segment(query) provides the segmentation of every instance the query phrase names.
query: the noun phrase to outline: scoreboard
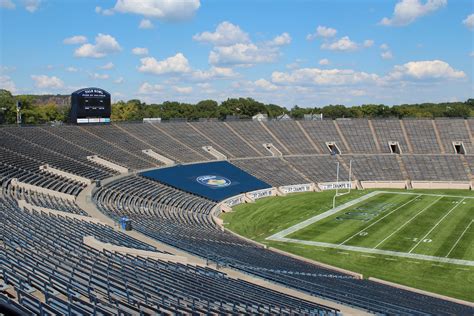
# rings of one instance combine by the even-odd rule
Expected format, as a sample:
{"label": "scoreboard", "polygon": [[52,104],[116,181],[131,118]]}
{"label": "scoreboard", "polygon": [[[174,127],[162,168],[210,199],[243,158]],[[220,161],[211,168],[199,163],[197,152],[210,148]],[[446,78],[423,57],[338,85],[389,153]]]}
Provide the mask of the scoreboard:
{"label": "scoreboard", "polygon": [[85,88],[76,91],[71,94],[71,100],[70,123],[109,123],[111,114],[111,97],[109,92],[99,88]]}

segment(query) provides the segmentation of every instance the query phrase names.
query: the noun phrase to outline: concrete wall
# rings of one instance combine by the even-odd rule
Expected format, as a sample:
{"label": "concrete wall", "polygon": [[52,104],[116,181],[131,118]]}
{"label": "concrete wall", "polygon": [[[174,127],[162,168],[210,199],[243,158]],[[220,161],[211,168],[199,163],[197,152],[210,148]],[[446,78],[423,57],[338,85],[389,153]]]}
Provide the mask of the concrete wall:
{"label": "concrete wall", "polygon": [[403,189],[407,188],[407,181],[361,181],[362,188],[365,189],[379,188],[394,189]]}
{"label": "concrete wall", "polygon": [[457,181],[411,181],[412,188],[415,189],[463,189],[467,190],[471,189],[471,183],[466,181],[467,182]]}

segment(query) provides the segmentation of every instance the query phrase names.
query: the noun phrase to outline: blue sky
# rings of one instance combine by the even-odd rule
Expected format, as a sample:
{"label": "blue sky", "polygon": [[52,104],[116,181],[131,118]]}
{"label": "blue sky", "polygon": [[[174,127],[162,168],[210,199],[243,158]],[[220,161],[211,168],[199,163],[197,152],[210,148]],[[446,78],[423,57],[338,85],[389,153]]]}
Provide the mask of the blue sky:
{"label": "blue sky", "polygon": [[474,49],[474,9],[472,0],[365,0],[305,1],[167,0],[104,0],[100,1],[18,0],[0,0],[1,35],[0,62],[0,88],[11,90],[14,94],[27,93],[68,94],[79,88],[94,86],[103,88],[111,92],[114,100],[138,98],[149,103],[170,100],[193,102],[208,98],[221,101],[231,97],[252,97],[260,101],[288,106],[320,106],[339,103],[350,105],[373,103],[395,104],[421,102],[462,101],[473,97]]}

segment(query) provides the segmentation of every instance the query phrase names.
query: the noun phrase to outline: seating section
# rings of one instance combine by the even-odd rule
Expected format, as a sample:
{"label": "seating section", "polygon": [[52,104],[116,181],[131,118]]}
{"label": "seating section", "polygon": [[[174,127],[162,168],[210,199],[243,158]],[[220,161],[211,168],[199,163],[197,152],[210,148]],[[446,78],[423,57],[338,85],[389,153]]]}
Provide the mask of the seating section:
{"label": "seating section", "polygon": [[[313,182],[335,182],[337,178],[337,165],[338,161],[337,158],[330,156],[303,156],[301,157],[285,157],[285,160],[292,164],[299,172],[304,174]],[[347,181],[349,175],[347,170],[342,163],[340,164],[339,173],[339,181]]]}
{"label": "seating section", "polygon": [[[228,123],[218,122],[194,122],[189,124],[199,130],[205,135],[206,139],[212,140],[215,143],[220,145],[220,147],[225,149],[225,153],[229,158],[242,157],[252,157],[259,156],[258,152],[254,150],[241,138],[232,130],[228,127]],[[219,150],[218,148],[215,149]]]}
{"label": "seating section", "polygon": [[441,149],[438,143],[435,131],[433,127],[432,120],[416,120],[408,119],[402,121],[406,129],[407,134],[412,145],[413,153],[417,153],[430,154],[440,153]]}
{"label": "seating section", "polygon": [[93,125],[91,126],[86,126],[80,127],[85,131],[107,142],[111,146],[115,146],[124,150],[135,156],[135,164],[141,168],[145,168],[154,167],[161,165],[156,160],[144,154],[141,150],[148,149],[147,144],[125,132],[122,129],[115,125],[109,125],[108,128],[103,128],[103,126],[97,125]]}
{"label": "seating section", "polygon": [[162,124],[155,124],[147,123],[145,124],[121,124],[120,126],[127,131],[144,142],[150,146],[144,146],[152,148],[144,148],[156,150],[156,152],[177,162],[186,162],[201,161],[209,159],[209,157],[204,156],[204,151],[194,150],[188,146],[173,139],[170,133],[167,134],[162,131]]}
{"label": "seating section", "polygon": [[104,140],[99,135],[98,137],[83,131],[82,129],[75,126],[61,126],[59,127],[54,127],[48,128],[48,132],[62,138],[83,148],[86,148],[97,155],[116,164],[133,169],[147,168],[151,165],[147,162],[143,162],[131,153],[119,147],[112,145]]}
{"label": "seating section", "polygon": [[367,120],[363,119],[342,119],[336,121],[344,136],[346,140],[350,145],[351,149],[353,153],[377,153],[378,151],[371,131]]}
{"label": "seating section", "polygon": [[335,126],[333,121],[329,120],[323,120],[321,121],[304,121],[300,122],[303,127],[315,143],[319,145],[323,153],[330,153],[330,152],[326,144],[328,142],[335,142],[337,146],[340,150],[342,154],[347,154],[349,150],[346,147]]}
{"label": "seating section", "polygon": [[[0,302],[27,314],[55,315],[60,314],[82,315],[189,314],[271,314],[294,315],[337,315],[339,311],[236,279],[208,266],[186,265],[96,250],[84,245],[82,237],[93,236],[102,242],[149,251],[158,251],[155,247],[108,226],[76,219],[20,209],[17,204],[19,199],[36,206],[84,216],[89,216],[74,200],[87,185],[39,170],[43,164],[98,182],[92,198],[99,210],[116,221],[124,215],[130,218],[136,231],[151,238],[203,258],[214,265],[232,268],[296,290],[367,310],[376,314],[418,315],[435,314],[472,314],[472,309],[462,305],[364,280],[272,251],[221,229],[215,222],[219,210],[216,203],[137,175],[135,171],[164,166],[160,162],[144,154],[141,150],[150,149],[179,163],[216,160],[213,156],[203,150],[202,146],[211,146],[228,157],[233,164],[273,186],[336,181],[336,168],[339,163],[339,182],[349,179],[349,165],[352,160],[353,179],[364,181],[472,181],[474,162],[472,135],[474,120],[453,119],[415,120],[345,120],[252,122],[248,121],[218,122],[130,123],[78,126],[4,127],[0,132]],[[119,173],[87,160],[92,154],[130,169],[129,174],[106,181]],[[462,141],[466,150],[465,156],[454,153],[452,141]],[[272,143],[284,156],[274,158],[263,143]],[[327,147],[327,142],[335,142],[342,153],[332,156]],[[392,154],[388,145],[392,141],[400,143],[401,155]],[[13,179],[49,190],[14,186]]]}
{"label": "seating section", "polygon": [[281,158],[262,158],[260,159],[251,159],[233,160],[232,163],[248,173],[262,180],[271,185],[276,187],[284,185],[298,184],[309,183],[308,179],[302,176],[302,174],[298,172],[289,164]]}
{"label": "seating section", "polygon": [[446,153],[455,153],[453,145],[453,141],[462,141],[464,146],[467,153],[472,154],[474,149],[471,141],[471,137],[463,119],[436,119],[435,122],[439,132],[444,148]]}
{"label": "seating section", "polygon": [[[106,170],[86,160],[86,155],[82,161],[72,158],[77,153],[73,150],[68,153],[67,145],[60,146],[56,141],[52,141],[50,136],[49,141],[45,138],[37,137],[41,133],[39,128],[16,128],[14,129],[6,128],[0,130],[0,148],[4,151],[17,157],[20,156],[22,160],[27,160],[34,161],[38,167],[38,172],[40,165],[48,164],[56,168],[91,179],[101,179],[109,177],[114,173],[109,170]],[[60,153],[50,148],[57,146],[62,148],[63,153]],[[9,159],[13,166],[22,166],[14,163],[15,159]],[[16,135],[24,135],[24,139]],[[34,143],[35,139],[41,143]]]}
{"label": "seating section", "polygon": [[390,181],[398,181],[405,180],[401,171],[399,163],[394,155],[351,155],[343,157],[348,166],[351,159],[353,161],[352,166],[353,174],[353,178],[363,181],[375,181],[379,180]]}
{"label": "seating section", "polygon": [[400,120],[391,120],[380,119],[376,120],[371,121],[374,128],[377,139],[381,147],[383,153],[391,153],[389,142],[398,142],[402,153],[410,153],[400,122]]}
{"label": "seating section", "polygon": [[262,145],[267,143],[271,143],[283,154],[288,154],[280,144],[272,136],[263,126],[261,122],[245,121],[240,122],[228,122],[229,125],[239,134],[245,139],[260,153],[264,156],[269,156],[273,155]]}
{"label": "seating section", "polygon": [[410,179],[415,180],[440,181],[469,181],[468,174],[459,156],[451,155],[410,155],[408,156],[402,156],[403,162],[406,167]]}
{"label": "seating section", "polygon": [[295,121],[271,121],[267,123],[264,123],[272,132],[288,149],[290,154],[300,154],[304,155],[309,154],[318,154],[317,150],[313,147],[306,137],[301,129]]}
{"label": "seating section", "polygon": [[276,292],[241,280],[229,278],[226,274],[206,267],[179,264],[92,249],[82,243],[83,236],[92,236],[101,241],[131,248],[156,251],[155,248],[129,237],[106,226],[41,214],[29,214],[17,208],[13,202],[1,199],[0,204],[1,225],[0,266],[2,283],[0,295],[0,301],[9,301],[8,295],[14,292],[18,298],[18,307],[25,312],[37,314],[62,314],[85,315],[98,313],[106,315],[155,314],[173,315],[178,314],[293,314],[335,315],[337,311],[330,308]]}
{"label": "seating section", "polygon": [[[161,129],[178,141],[182,143],[186,146],[190,148],[200,155],[205,156],[199,160],[213,160],[216,158],[203,150],[202,146],[213,146],[217,150],[221,152],[226,155],[228,155],[225,149],[218,144],[212,142],[204,136],[191,127],[191,124],[181,123],[170,123],[168,124],[160,124],[159,127]],[[195,157],[193,161],[198,161]]]}

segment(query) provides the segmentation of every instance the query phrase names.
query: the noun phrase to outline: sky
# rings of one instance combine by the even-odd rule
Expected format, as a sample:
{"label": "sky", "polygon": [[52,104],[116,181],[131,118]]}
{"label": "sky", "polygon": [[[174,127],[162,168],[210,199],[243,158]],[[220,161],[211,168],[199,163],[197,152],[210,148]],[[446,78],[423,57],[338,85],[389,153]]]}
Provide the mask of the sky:
{"label": "sky", "polygon": [[332,104],[357,105],[371,103],[392,105],[406,103],[464,101],[474,96],[474,1],[468,0],[238,0],[0,0],[0,88],[9,90],[14,94],[68,94],[83,87],[98,87],[109,91],[114,101],[136,99],[149,103],[168,101],[195,102],[205,99],[221,101],[234,97],[251,97],[262,102],[287,106],[317,107]]}

